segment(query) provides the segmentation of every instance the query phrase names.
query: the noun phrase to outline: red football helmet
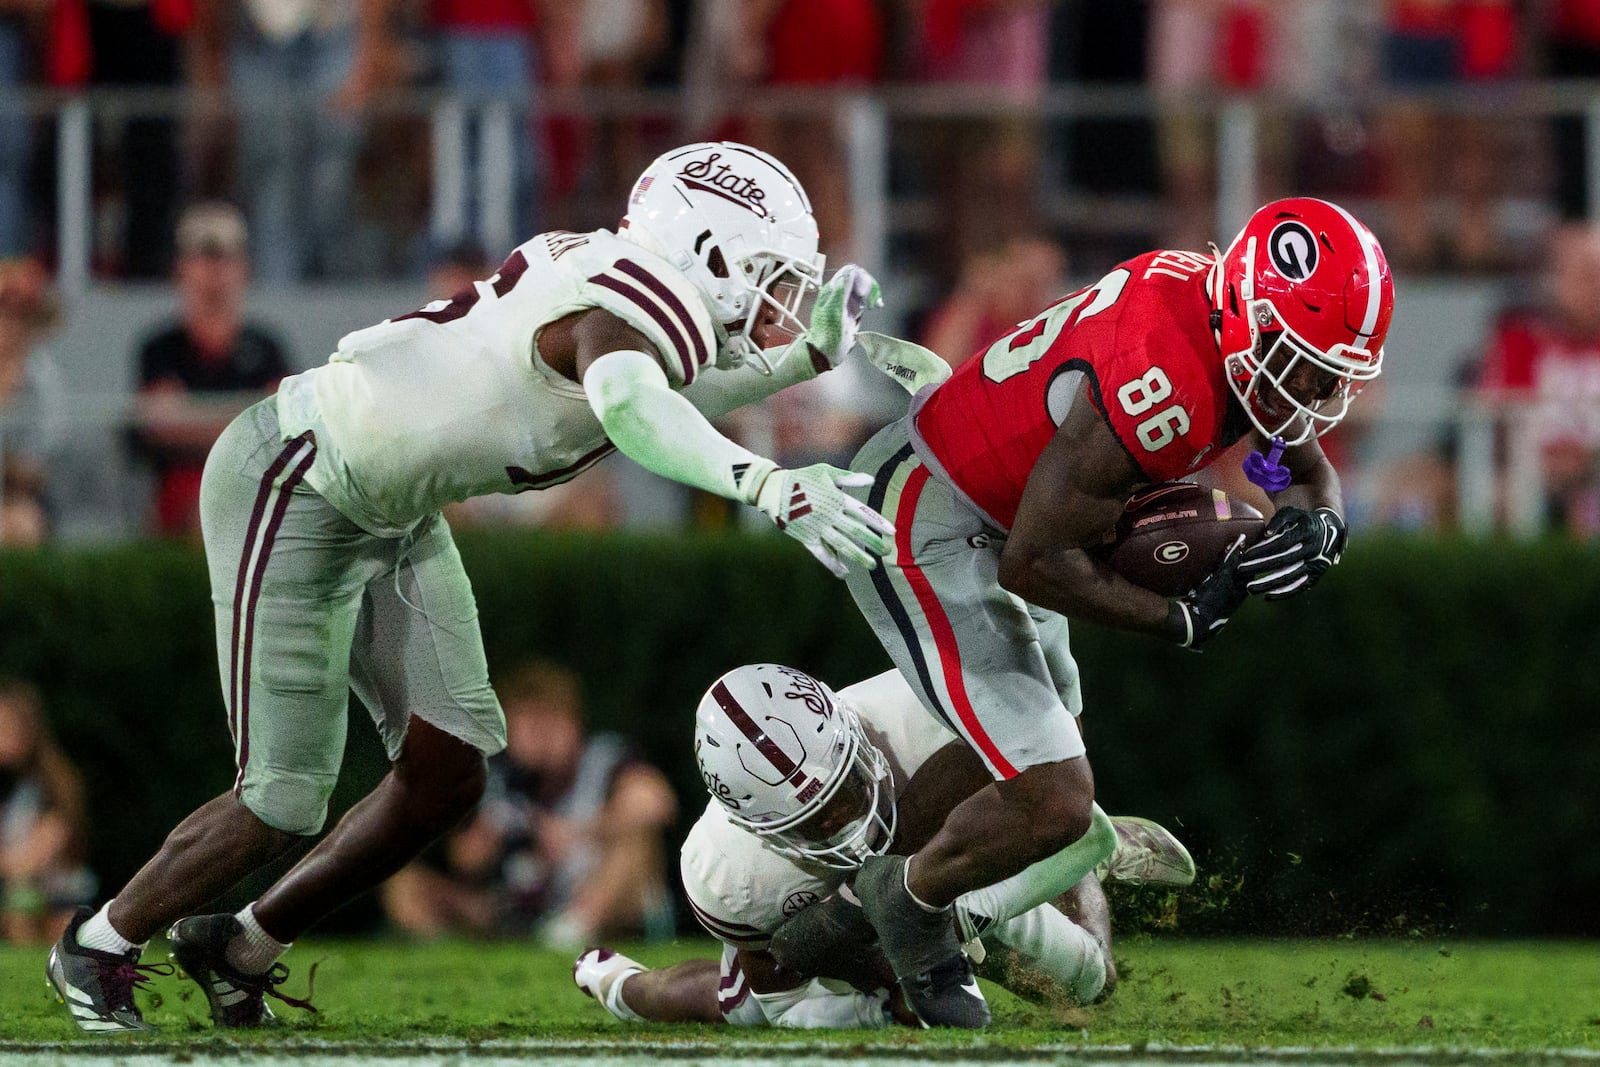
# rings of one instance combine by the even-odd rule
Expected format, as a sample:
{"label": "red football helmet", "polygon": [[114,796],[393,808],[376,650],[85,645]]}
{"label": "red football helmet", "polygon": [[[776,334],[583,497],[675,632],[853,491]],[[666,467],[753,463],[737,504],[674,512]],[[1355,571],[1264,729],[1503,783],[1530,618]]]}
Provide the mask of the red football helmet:
{"label": "red football helmet", "polygon": [[1383,251],[1371,231],[1340,206],[1313,197],[1273,201],[1257,210],[1219,260],[1213,274],[1214,323],[1230,386],[1254,425],[1265,435],[1296,445],[1328,431],[1342,419],[1355,392],[1379,374],[1394,302],[1393,282]]}

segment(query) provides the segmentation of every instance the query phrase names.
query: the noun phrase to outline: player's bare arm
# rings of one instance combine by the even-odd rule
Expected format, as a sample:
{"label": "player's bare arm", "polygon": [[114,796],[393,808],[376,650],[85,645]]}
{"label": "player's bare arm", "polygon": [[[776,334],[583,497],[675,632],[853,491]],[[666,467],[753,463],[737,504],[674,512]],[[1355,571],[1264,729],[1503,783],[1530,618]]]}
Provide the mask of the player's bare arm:
{"label": "player's bare arm", "polygon": [[1285,450],[1284,462],[1294,478],[1289,487],[1270,496],[1277,508],[1262,538],[1240,554],[1238,570],[1248,592],[1274,600],[1292,596],[1313,586],[1340,558],[1347,538],[1339,477],[1315,438]]}
{"label": "player's bare arm", "polygon": [[1313,438],[1302,444],[1290,447],[1284,453],[1283,461],[1294,479],[1287,489],[1269,495],[1276,508],[1296,507],[1309,511],[1325,506],[1343,514],[1341,484],[1337,472],[1324,453],[1317,438]]}
{"label": "player's bare arm", "polygon": [[1031,603],[1079,619],[1151,635],[1168,635],[1174,609],[1167,599],[1130,583],[1089,552],[1112,530],[1129,494],[1147,479],[1127,455],[1096,406],[1085,381],[1061,425],[1030,474],[998,569],[1001,586]]}

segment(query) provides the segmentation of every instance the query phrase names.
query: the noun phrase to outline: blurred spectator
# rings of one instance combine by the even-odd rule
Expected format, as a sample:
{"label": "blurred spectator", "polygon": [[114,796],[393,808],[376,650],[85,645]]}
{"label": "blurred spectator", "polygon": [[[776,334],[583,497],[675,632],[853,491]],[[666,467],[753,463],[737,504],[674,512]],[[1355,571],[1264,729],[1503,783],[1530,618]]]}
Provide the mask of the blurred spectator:
{"label": "blurred spectator", "polygon": [[433,264],[429,273],[426,300],[448,299],[468,288],[474,281],[488,278],[496,268],[481,246],[472,241],[463,241],[447,249]]}
{"label": "blurred spectator", "polygon": [[0,545],[38,545],[49,532],[48,482],[51,462],[65,439],[66,429],[63,389],[56,368],[39,341],[56,326],[59,315],[44,269],[31,259],[0,260]]}
{"label": "blurred spectator", "polygon": [[633,757],[621,737],[607,733],[585,735],[579,680],[567,669],[537,661],[521,666],[496,687],[507,717],[508,748],[490,762],[489,787],[475,817],[445,841],[442,862],[413,864],[388,881],[382,895],[390,920],[419,937],[444,934],[521,935],[533,931],[550,946],[577,949],[608,936],[631,933],[670,934],[672,927],[662,833],[675,817],[676,801],[661,772]]}
{"label": "blurred spectator", "polygon": [[[1168,219],[1161,242],[1171,248],[1201,249],[1232,221],[1215,219],[1216,161],[1216,123],[1207,112],[1193,110],[1196,101],[1221,92],[1273,91],[1281,96],[1299,67],[1284,60],[1293,51],[1295,20],[1304,4],[1297,0],[1157,0],[1151,5],[1148,70],[1150,84],[1158,98],[1158,149]],[[1257,201],[1282,195],[1281,173],[1289,150],[1289,125],[1282,115],[1265,110],[1258,115]]]}
{"label": "blurred spectator", "polygon": [[255,397],[271,391],[290,370],[282,345],[269,331],[243,318],[249,271],[245,223],[237,209],[223,202],[205,202],[186,209],[177,231],[176,283],[180,304],[179,317],[144,340],[138,352],[141,423],[136,435],[142,450],[155,465],[157,476],[156,529],[163,534],[197,533],[199,485],[207,452],[229,421]]}
{"label": "blurred spectator", "polygon": [[[1600,79],[1600,0],[1549,0],[1537,7],[1543,18],[1541,35],[1545,74],[1558,79]],[[1555,117],[1552,124],[1557,184],[1557,208],[1562,218],[1569,220],[1585,218],[1600,207],[1588,203],[1588,171],[1585,126],[1586,116],[1582,114],[1565,114]]]}
{"label": "blurred spectator", "polygon": [[[665,0],[585,0],[577,32],[583,85],[614,90],[643,89],[646,79],[668,48],[670,25]],[[644,143],[649,120],[630,115],[598,117],[584,138],[582,169],[597,178],[594,201],[610,203],[626,196],[637,176],[657,153],[658,145]],[[608,216],[597,221],[608,226],[613,220]]]}
{"label": "blurred spectator", "polygon": [[[1447,118],[1421,100],[1394,106],[1381,122],[1391,204],[1384,231],[1385,249],[1395,267],[1473,271],[1492,270],[1505,266],[1504,246],[1496,215],[1501,134],[1496,118],[1467,115]],[[1422,90],[1503,79],[1512,74],[1517,48],[1517,12],[1513,0],[1386,0],[1382,71],[1391,88]],[[1441,188],[1450,195],[1448,226],[1439,226],[1434,204]]]}
{"label": "blurred spectator", "polygon": [[[28,251],[28,215],[26,201],[26,188],[31,145],[31,121],[25,114],[0,111],[0,256],[15,256]],[[35,38],[56,0],[0,0],[0,98],[10,98],[34,80]]]}
{"label": "blurred spectator", "polygon": [[[190,0],[56,0],[57,16],[53,31],[55,82],[66,85],[87,84],[90,88],[177,89],[184,81],[184,46],[194,18]],[[102,135],[118,167],[116,178],[101,187],[101,227],[116,243],[96,250],[105,269],[133,278],[164,278],[171,268],[173,227],[182,186],[177,143],[177,122],[160,114],[129,117]]]}
{"label": "blurred spectator", "polygon": [[239,177],[255,235],[256,274],[265,282],[281,284],[312,276],[333,277],[351,270],[352,188],[365,106],[396,68],[392,0],[191,0],[196,15],[196,82],[204,87],[227,87],[239,109]]}
{"label": "blurred spectator", "polygon": [[[1039,127],[1037,121],[1020,115],[995,118],[953,119],[937,124],[926,163],[939,195],[941,243],[950,263],[959,263],[995,241],[1038,232]],[[967,87],[981,97],[1024,107],[1037,101],[1048,81],[1052,0],[918,0],[914,5],[914,75],[931,82]]]}
{"label": "blurred spectator", "polygon": [[[736,83],[778,88],[864,90],[883,78],[885,29],[878,4],[871,0],[744,0],[731,27],[724,64]],[[835,263],[854,258],[852,221],[848,192],[848,173],[836,114],[826,111],[748,118],[748,139],[790,165],[812,201],[824,253]]]}
{"label": "blurred spectator", "polygon": [[1591,224],[1569,224],[1556,231],[1551,242],[1543,303],[1536,308],[1509,310],[1500,317],[1489,339],[1477,385],[1489,399],[1527,405],[1526,410],[1511,416],[1536,436],[1541,458],[1546,516],[1550,525],[1586,538],[1600,536],[1600,229]]}
{"label": "blurred spectator", "polygon": [[983,347],[1052,304],[1068,293],[1066,252],[1052,242],[1034,238],[1019,238],[996,250],[972,256],[965,265],[957,287],[929,318],[923,342],[953,366],[959,366]]}
{"label": "blurred spectator", "polygon": [[0,676],[0,893],[0,937],[12,942],[45,943],[58,937],[77,906],[90,902],[96,887],[93,873],[84,865],[86,817],[82,776],[57,748],[45,722],[39,695],[34,686]]}
{"label": "blurred spectator", "polygon": [[[430,26],[438,47],[441,86],[460,97],[468,109],[456,144],[441,145],[435,150],[451,152],[461,181],[453,188],[436,188],[435,243],[443,247],[471,239],[501,254],[536,231],[541,169],[540,85],[569,86],[578,83],[581,73],[579,27],[585,5],[556,0],[430,0]],[[491,169],[510,166],[510,204],[498,205],[489,200]]]}

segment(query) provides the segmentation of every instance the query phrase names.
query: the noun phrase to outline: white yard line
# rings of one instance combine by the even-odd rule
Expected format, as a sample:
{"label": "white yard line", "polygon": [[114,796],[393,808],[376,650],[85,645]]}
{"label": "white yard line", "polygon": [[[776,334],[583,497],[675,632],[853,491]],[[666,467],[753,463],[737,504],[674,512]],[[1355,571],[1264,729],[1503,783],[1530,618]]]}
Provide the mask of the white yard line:
{"label": "white yard line", "polygon": [[657,1059],[691,1059],[699,1067],[738,1067],[758,1061],[792,1067],[836,1067],[841,1051],[852,1058],[929,1061],[952,1067],[1000,1067],[1069,1061],[1076,1067],[1236,1067],[1241,1064],[1337,1065],[1380,1064],[1384,1067],[1428,1067],[1456,1063],[1600,1063],[1600,1049],[1557,1049],[1541,1050],[1419,1046],[1370,1049],[1351,1047],[1290,1047],[1258,1048],[1224,1045],[1093,1045],[1069,1042],[1023,1047],[981,1043],[959,1048],[929,1048],[914,1042],[864,1042],[843,1038],[833,1043],[810,1038],[792,1044],[730,1040],[595,1041],[507,1039],[472,1042],[455,1039],[367,1042],[296,1040],[265,1045],[209,1040],[204,1047],[181,1043],[44,1043],[0,1042],[0,1067],[69,1067],[87,1062],[102,1064],[124,1062],[140,1067],[155,1062],[176,1062],[192,1067],[242,1067],[263,1063],[292,1063],[297,1067],[416,1067],[418,1061],[464,1060],[473,1067],[521,1067],[535,1060],[543,1067],[642,1067]]}

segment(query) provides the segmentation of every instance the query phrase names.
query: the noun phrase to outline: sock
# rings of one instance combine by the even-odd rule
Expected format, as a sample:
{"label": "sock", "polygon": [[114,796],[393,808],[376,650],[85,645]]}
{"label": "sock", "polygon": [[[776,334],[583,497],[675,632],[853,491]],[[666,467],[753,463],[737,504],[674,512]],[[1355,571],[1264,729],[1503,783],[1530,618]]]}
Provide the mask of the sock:
{"label": "sock", "polygon": [[242,926],[242,931],[230,941],[226,948],[225,955],[229,964],[245,974],[260,974],[265,972],[291,947],[292,943],[280,943],[264,931],[255,917],[252,903],[235,915]]}
{"label": "sock", "polygon": [[605,1006],[609,1012],[620,1020],[632,1022],[642,1022],[647,1021],[625,1003],[621,994],[627,979],[640,972],[640,968],[633,968],[624,971],[612,981],[605,997]]}
{"label": "sock", "polygon": [[1082,837],[1054,855],[1033,864],[1017,874],[992,885],[963,894],[958,904],[967,911],[984,916],[997,923],[1025,913],[1065,892],[1087,875],[1114,850],[1117,840],[1115,830],[1108,816],[1095,804],[1093,808],[1090,828]]}
{"label": "sock", "polygon": [[919,908],[926,912],[935,914],[947,910],[944,908],[935,907],[923,901],[910,889],[909,882],[910,861],[913,857],[908,857],[904,866],[903,884],[907,895]]}
{"label": "sock", "polygon": [[120,935],[111,924],[108,913],[111,903],[109,900],[98,912],[79,927],[76,938],[79,945],[88,949],[125,955],[135,951],[142,951],[143,946],[130,941]]}
{"label": "sock", "polygon": [[1080,1004],[1091,1004],[1103,991],[1107,978],[1106,951],[1095,937],[1049,905],[1041,905],[1023,914],[1000,923],[990,931],[994,937],[1028,958],[1039,970],[1076,996]]}

